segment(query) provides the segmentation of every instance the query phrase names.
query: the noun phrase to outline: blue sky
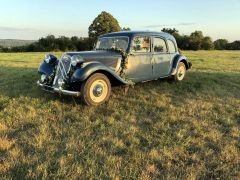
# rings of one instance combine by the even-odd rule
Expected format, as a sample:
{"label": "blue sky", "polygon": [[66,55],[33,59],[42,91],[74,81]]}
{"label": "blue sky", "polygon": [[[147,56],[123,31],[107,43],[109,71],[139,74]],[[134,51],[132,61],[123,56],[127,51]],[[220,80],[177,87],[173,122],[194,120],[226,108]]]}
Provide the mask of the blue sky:
{"label": "blue sky", "polygon": [[199,30],[203,31],[204,35],[209,35],[214,39],[221,38],[225,38],[231,41],[236,40],[240,40],[240,0],[203,0],[199,1],[189,0],[173,0],[169,1],[163,0],[122,0],[118,1],[110,0],[90,0],[88,1],[80,0],[0,0],[0,39],[38,39],[49,34],[71,36],[87,36],[88,28],[91,23],[97,15],[103,11],[107,11],[117,18],[122,27],[129,27],[133,30],[138,30],[161,31],[162,27],[177,28],[183,34],[189,34],[195,30]]}

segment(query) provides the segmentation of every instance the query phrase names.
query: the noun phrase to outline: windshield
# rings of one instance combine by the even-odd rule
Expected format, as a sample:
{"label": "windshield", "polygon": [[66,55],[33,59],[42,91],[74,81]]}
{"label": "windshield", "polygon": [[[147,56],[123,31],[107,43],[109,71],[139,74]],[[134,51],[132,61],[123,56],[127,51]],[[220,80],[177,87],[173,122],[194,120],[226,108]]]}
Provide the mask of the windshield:
{"label": "windshield", "polygon": [[128,39],[130,38],[126,37],[102,37],[104,38],[99,38],[99,39],[96,45],[96,49],[113,49],[111,48],[124,50],[126,51],[128,47]]}

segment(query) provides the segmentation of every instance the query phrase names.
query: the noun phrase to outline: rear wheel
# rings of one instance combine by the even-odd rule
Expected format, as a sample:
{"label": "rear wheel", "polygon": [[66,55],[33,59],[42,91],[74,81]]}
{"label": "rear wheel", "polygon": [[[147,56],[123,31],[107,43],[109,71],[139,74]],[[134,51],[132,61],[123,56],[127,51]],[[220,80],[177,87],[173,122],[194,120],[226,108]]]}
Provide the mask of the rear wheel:
{"label": "rear wheel", "polygon": [[174,74],[173,77],[173,78],[175,82],[179,82],[183,80],[186,74],[186,67],[184,63],[182,62],[181,61],[178,65],[176,72],[175,76]]}
{"label": "rear wheel", "polygon": [[81,89],[81,98],[83,102],[87,105],[92,106],[96,106],[102,104],[107,101],[108,101],[111,93],[111,85],[109,80],[104,74],[98,73],[96,73],[91,76],[82,84]]}

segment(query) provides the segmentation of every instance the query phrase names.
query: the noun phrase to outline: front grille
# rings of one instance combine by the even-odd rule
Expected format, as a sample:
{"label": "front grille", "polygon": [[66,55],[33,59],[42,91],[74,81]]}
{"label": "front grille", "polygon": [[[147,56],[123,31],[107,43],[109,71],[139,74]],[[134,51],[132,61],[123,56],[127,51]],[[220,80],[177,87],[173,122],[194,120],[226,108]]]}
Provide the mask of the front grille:
{"label": "front grille", "polygon": [[65,80],[68,78],[68,74],[70,70],[71,66],[71,57],[70,57],[66,55],[62,57],[59,61],[58,66],[56,72],[55,78],[53,83],[53,87],[58,88],[59,88],[58,84],[58,80],[60,79]]}

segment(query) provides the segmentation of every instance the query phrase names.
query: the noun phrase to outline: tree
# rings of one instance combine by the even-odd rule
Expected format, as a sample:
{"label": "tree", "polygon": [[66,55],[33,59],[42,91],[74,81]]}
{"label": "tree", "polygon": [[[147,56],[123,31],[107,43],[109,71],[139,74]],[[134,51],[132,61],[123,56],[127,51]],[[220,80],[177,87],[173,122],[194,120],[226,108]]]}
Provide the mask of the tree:
{"label": "tree", "polygon": [[77,38],[79,39],[75,41],[74,39],[73,43],[75,44],[76,50],[80,51],[84,51],[88,50],[88,51],[93,49],[93,44],[95,44],[91,41],[93,40],[89,38],[85,38],[81,37],[82,38]]}
{"label": "tree", "polygon": [[181,35],[180,35],[178,30],[174,28],[173,29],[169,28],[164,28],[160,31],[168,33],[172,35],[177,39],[175,40],[179,40]]}
{"label": "tree", "polygon": [[177,41],[178,45],[179,48],[182,49],[187,50],[191,50],[189,36],[185,35],[184,36],[180,36],[179,40]]}
{"label": "tree", "polygon": [[203,38],[202,42],[201,49],[207,50],[211,50],[214,49],[214,45],[212,39],[208,36],[207,36]]}
{"label": "tree", "polygon": [[229,43],[227,44],[227,48],[225,49],[230,50],[240,50],[240,41],[235,41],[231,43]]}
{"label": "tree", "polygon": [[123,26],[122,31],[130,31],[132,30],[128,27],[124,27]]}
{"label": "tree", "polygon": [[58,50],[62,51],[75,50],[74,43],[73,45],[72,39],[69,38],[64,36],[61,36],[55,40],[56,45],[58,48]]}
{"label": "tree", "polygon": [[227,48],[228,40],[224,39],[219,39],[215,41],[214,42],[215,49],[219,50],[223,50]]}
{"label": "tree", "polygon": [[200,50],[201,48],[202,42],[204,38],[203,35],[204,34],[200,31],[196,31],[192,33],[189,38],[189,44],[191,49],[194,50]]}
{"label": "tree", "polygon": [[43,51],[52,51],[59,50],[59,48],[56,43],[56,39],[54,35],[49,35],[45,38],[40,38],[38,42],[36,43],[39,45],[39,49],[43,49]]}
{"label": "tree", "polygon": [[177,29],[173,28],[174,29],[168,28],[164,28],[160,31],[168,33],[174,36],[174,35],[179,34],[179,31]]}
{"label": "tree", "polygon": [[96,40],[100,35],[112,32],[116,32],[121,31],[121,27],[120,27],[118,22],[111,14],[104,11],[96,17],[93,22],[89,27],[89,31],[88,33],[90,38]]}

